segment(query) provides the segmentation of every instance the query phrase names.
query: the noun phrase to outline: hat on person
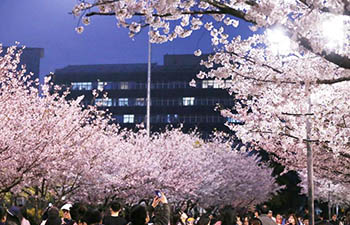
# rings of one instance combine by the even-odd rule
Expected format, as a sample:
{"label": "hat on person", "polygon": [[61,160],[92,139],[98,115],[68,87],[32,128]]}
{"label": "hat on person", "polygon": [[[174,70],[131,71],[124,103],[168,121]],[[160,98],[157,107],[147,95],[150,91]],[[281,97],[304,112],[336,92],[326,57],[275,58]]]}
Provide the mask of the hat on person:
{"label": "hat on person", "polygon": [[20,208],[15,206],[12,206],[11,208],[6,211],[10,214],[10,215],[19,219],[19,220],[21,219],[21,215]]}
{"label": "hat on person", "polygon": [[61,208],[61,210],[65,210],[70,211],[70,209],[72,206],[72,204],[68,204],[70,203],[63,205]]}

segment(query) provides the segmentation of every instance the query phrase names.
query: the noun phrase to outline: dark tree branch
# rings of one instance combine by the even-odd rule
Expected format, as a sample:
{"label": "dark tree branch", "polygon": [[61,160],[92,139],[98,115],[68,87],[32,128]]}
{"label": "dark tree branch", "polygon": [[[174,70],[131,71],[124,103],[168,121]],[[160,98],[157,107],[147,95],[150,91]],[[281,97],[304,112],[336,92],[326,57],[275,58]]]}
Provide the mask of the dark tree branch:
{"label": "dark tree branch", "polygon": [[[326,51],[322,51],[322,53],[320,53],[316,52],[312,49],[310,40],[303,37],[299,34],[297,40],[301,46],[308,50],[309,51],[319,56],[336,65],[337,65],[342,68],[349,69],[350,69],[350,58],[346,56],[342,56],[334,52],[328,53]],[[292,36],[292,33],[289,33],[289,36]]]}
{"label": "dark tree branch", "polygon": [[[343,4],[344,2],[343,13],[339,14],[335,14],[337,15],[341,15],[350,16],[350,10],[348,10],[348,6],[350,5],[350,2],[345,0],[342,0]],[[302,3],[307,7],[311,9],[314,9],[315,8],[313,4],[311,4],[311,5],[306,2],[306,0],[298,0]],[[323,8],[319,8],[319,11],[327,13],[332,13],[330,9],[326,7],[321,7]]]}
{"label": "dark tree branch", "polygon": [[288,113],[282,113],[282,115],[295,116],[299,117],[300,116],[311,116],[315,114],[311,113],[302,114]]}

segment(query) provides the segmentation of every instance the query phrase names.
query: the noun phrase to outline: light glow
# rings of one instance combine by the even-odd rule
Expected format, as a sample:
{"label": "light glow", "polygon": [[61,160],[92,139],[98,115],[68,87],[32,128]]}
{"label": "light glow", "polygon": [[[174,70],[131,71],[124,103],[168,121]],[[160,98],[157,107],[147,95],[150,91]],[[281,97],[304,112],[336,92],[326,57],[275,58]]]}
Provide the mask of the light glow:
{"label": "light glow", "polygon": [[322,32],[327,41],[326,48],[330,49],[331,50],[336,50],[336,49],[340,50],[343,48],[344,44],[345,37],[344,24],[344,17],[342,16],[333,16],[325,19],[322,25]]}
{"label": "light glow", "polygon": [[269,46],[268,46],[273,53],[277,55],[286,55],[290,53],[291,47],[291,43],[290,39],[281,28],[276,28],[274,29],[269,29],[266,31],[267,39],[269,43]]}

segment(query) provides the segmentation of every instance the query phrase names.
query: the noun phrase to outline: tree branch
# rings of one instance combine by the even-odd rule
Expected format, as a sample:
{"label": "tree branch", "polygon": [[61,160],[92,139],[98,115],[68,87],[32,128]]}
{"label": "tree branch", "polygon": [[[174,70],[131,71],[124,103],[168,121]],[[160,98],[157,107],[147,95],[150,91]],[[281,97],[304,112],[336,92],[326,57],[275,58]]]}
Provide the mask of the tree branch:
{"label": "tree branch", "polygon": [[300,116],[311,116],[315,114],[311,113],[300,114],[290,113],[283,113],[282,111],[282,115],[295,116],[299,117]]}
{"label": "tree branch", "polygon": [[[257,24],[255,20],[246,18],[246,14],[242,11],[234,9],[226,5],[214,0],[213,1],[207,0],[203,0],[219,11],[214,10],[202,11],[181,12],[184,15],[192,15],[203,14],[201,15],[208,14],[206,15],[213,14],[227,14],[253,24]],[[338,66],[346,69],[350,69],[350,57],[340,55],[334,52],[328,54],[326,51],[322,51],[322,53],[318,53],[313,50],[310,43],[310,39],[308,39],[299,35],[297,40],[301,46],[317,55]],[[117,15],[113,12],[106,13],[96,12],[90,12],[85,15],[88,17],[97,15],[104,16],[112,16]],[[168,13],[166,14],[153,14],[153,16],[164,17],[169,17],[173,14]],[[346,9],[350,3],[344,5],[344,15],[350,15],[350,11]],[[244,2],[249,5],[253,5],[258,8],[258,4],[251,1]],[[306,0],[299,0],[308,7],[314,7],[307,4]],[[330,10],[326,8],[319,9],[323,12],[329,12]],[[141,13],[135,13],[134,16],[145,16],[145,14]],[[111,3],[116,2],[112,0],[106,3]],[[290,31],[290,36],[291,36],[294,31]],[[346,2],[345,0],[342,2]]]}
{"label": "tree branch", "polygon": [[[343,12],[344,13],[338,14],[335,15],[341,15],[350,16],[350,10],[348,10],[348,7],[350,3],[348,1],[344,0],[341,1],[344,3]],[[311,5],[306,2],[306,0],[298,0],[306,6],[311,9],[315,8],[313,4],[311,4]],[[326,7],[323,7],[318,9],[322,12],[336,14],[334,13],[330,10],[330,9]]]}

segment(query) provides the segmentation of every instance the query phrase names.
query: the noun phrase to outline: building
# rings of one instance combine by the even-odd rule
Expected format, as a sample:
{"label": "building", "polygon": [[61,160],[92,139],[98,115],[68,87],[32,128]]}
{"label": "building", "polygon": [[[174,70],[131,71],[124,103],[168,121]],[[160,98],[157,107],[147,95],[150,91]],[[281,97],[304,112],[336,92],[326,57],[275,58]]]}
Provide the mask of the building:
{"label": "building", "polygon": [[[160,65],[152,64],[151,103],[151,131],[158,131],[169,125],[177,126],[182,123],[185,131],[197,127],[200,132],[210,132],[216,129],[218,130],[229,131],[224,124],[228,119],[221,116],[219,112],[214,110],[217,104],[227,108],[232,108],[234,103],[233,97],[229,95],[227,91],[220,88],[222,85],[226,85],[225,81],[205,80],[197,81],[196,87],[191,87],[189,83],[196,75],[200,71],[205,69],[199,65],[200,58],[190,55],[164,55],[164,65]],[[133,128],[137,124],[145,122],[147,95],[147,64],[115,64],[111,65],[75,65],[56,70],[52,80],[55,84],[70,87],[71,91],[70,97],[74,98],[82,95],[86,96],[83,101],[84,105],[93,104],[97,104],[102,108],[108,108],[117,122],[123,127]],[[93,99],[92,94],[92,89],[102,89],[108,93],[107,98],[99,98]]]}
{"label": "building", "polygon": [[[44,56],[44,49],[42,48],[30,48],[26,47],[23,51],[20,62],[19,67],[20,69],[22,65],[26,65],[26,69],[27,73],[33,72],[33,76],[32,78],[33,80],[38,79],[39,79],[40,69],[40,61]],[[8,47],[3,47],[3,51],[0,55],[3,56],[6,52]]]}

